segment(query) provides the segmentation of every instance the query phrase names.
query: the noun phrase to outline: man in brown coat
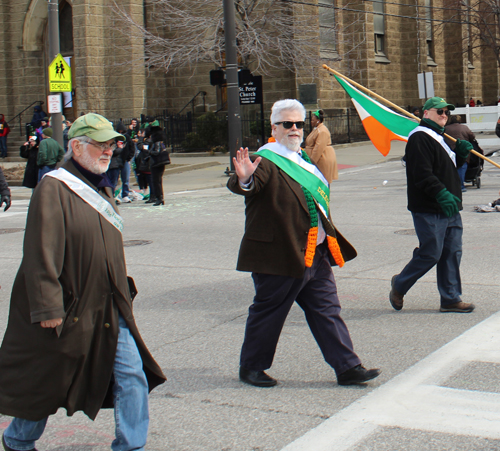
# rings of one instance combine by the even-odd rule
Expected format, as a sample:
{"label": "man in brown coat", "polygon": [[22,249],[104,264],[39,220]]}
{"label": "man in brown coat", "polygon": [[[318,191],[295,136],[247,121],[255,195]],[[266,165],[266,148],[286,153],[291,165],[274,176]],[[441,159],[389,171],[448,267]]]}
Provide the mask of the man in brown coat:
{"label": "man in brown coat", "polygon": [[165,381],[164,375],[144,344],[134,320],[132,300],[136,290],[132,279],[127,279],[122,234],[123,222],[115,206],[109,181],[105,175],[117,137],[124,138],[114,131],[111,123],[98,114],[88,114],[77,119],[69,132],[69,149],[64,166],[46,175],[33,193],[27,219],[22,262],[13,286],[8,324],[0,351],[0,413],[15,417],[3,434],[2,441],[5,450],[34,450],[36,441],[43,433],[48,417],[63,406],[69,415],[81,410],[93,420],[101,407],[115,407],[116,437],[111,446],[114,451],[142,450],[146,442],[149,421],[147,392]]}
{"label": "man in brown coat", "polygon": [[252,272],[256,294],[248,316],[240,360],[240,378],[243,382],[260,387],[274,386],[278,382],[263,371],[271,367],[281,330],[292,305],[296,301],[305,312],[307,322],[327,362],[334,368],[339,385],[361,384],[376,377],[381,373],[378,369],[365,370],[354,351],[348,330],[340,315],[341,310],[334,278],[331,268],[332,264],[342,265],[357,255],[355,251],[329,221],[329,195],[328,182],[300,148],[302,142],[305,113],[303,105],[296,100],[286,99],[273,104],[271,119],[273,135],[277,142],[263,146],[256,157],[249,158],[247,149],[240,149],[234,161],[236,173],[229,180],[228,187],[232,192],[245,196],[246,214],[245,232],[240,248],[237,270]]}

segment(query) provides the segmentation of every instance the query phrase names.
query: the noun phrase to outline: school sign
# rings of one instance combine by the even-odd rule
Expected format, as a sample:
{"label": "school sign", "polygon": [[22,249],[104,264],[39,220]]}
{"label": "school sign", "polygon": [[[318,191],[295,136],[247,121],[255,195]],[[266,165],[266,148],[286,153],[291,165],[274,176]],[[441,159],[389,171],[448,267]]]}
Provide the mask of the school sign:
{"label": "school sign", "polygon": [[72,92],[71,68],[62,56],[59,53],[50,64],[48,68],[49,78],[49,84],[51,92]]}

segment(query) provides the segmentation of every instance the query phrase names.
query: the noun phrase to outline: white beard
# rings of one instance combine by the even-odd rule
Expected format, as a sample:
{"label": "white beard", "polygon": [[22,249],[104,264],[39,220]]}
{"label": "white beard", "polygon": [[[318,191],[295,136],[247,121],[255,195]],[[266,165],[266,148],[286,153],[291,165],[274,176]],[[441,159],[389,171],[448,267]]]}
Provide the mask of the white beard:
{"label": "white beard", "polygon": [[300,145],[302,141],[302,138],[290,138],[288,135],[284,137],[281,140],[280,144],[284,145],[286,147],[290,150],[295,152],[299,152],[300,150]]}
{"label": "white beard", "polygon": [[108,169],[111,159],[110,157],[102,156],[96,160],[92,159],[88,152],[84,151],[81,157],[80,162],[81,166],[93,173],[100,175],[106,172]]}

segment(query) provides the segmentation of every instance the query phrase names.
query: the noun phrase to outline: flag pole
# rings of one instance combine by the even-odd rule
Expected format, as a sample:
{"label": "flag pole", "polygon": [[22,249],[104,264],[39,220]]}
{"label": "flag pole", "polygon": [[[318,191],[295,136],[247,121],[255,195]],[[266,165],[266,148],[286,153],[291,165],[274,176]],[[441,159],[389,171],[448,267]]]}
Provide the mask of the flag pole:
{"label": "flag pole", "polygon": [[[381,96],[371,91],[365,87],[343,75],[337,71],[331,68],[325,64],[323,64],[322,67],[327,70],[340,77],[354,86],[362,90],[369,95],[373,97],[401,113],[407,116],[420,122],[421,119],[405,110],[397,105],[387,100]],[[470,152],[488,162],[496,167],[500,169],[500,165],[478,152],[473,149]],[[453,142],[456,142],[456,139],[446,134],[443,135]]]}

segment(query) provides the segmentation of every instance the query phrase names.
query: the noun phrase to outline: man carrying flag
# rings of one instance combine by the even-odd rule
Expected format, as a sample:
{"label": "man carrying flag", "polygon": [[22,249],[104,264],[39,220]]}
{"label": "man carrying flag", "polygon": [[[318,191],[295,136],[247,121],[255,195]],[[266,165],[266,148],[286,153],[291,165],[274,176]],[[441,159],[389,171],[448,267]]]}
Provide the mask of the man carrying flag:
{"label": "man carrying flag", "polygon": [[340,315],[341,309],[331,265],[340,265],[356,256],[356,251],[331,224],[329,212],[329,187],[321,172],[311,163],[307,155],[300,149],[306,112],[302,104],[296,100],[287,99],[276,102],[273,106],[271,115],[272,133],[277,142],[265,144],[250,160],[247,149],[240,149],[234,161],[235,173],[228,182],[228,187],[232,192],[245,196],[246,212],[245,233],[240,247],[237,270],[252,272],[256,293],[249,311],[241,354],[239,375],[242,382],[261,387],[275,386],[278,381],[263,372],[271,367],[281,330],[291,307],[295,300],[305,312],[307,322],[327,362],[334,368],[339,385],[361,384],[380,375],[379,369],[367,369],[362,366],[359,357],[355,354],[348,330]]}
{"label": "man carrying flag", "polygon": [[412,258],[400,274],[393,276],[391,283],[392,288],[389,295],[390,301],[394,309],[401,310],[403,306],[403,297],[415,283],[433,267],[437,265],[437,283],[440,296],[440,312],[472,313],[475,305],[461,301],[461,282],[459,269],[462,252],[462,236],[463,228],[459,210],[462,210],[462,196],[460,179],[456,168],[464,163],[472,147],[468,141],[458,140],[453,152],[445,142],[443,136],[445,124],[450,113],[455,107],[438,96],[428,99],[424,106],[424,116],[419,126],[410,133],[405,153],[407,180],[408,209],[412,214],[415,228],[419,241],[419,247],[414,250]]}

